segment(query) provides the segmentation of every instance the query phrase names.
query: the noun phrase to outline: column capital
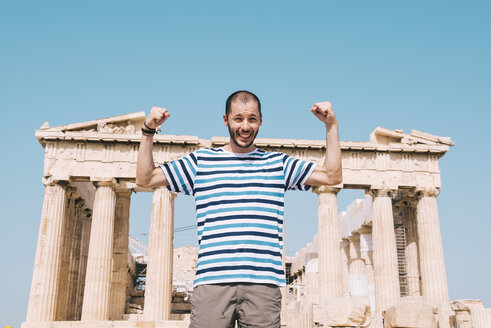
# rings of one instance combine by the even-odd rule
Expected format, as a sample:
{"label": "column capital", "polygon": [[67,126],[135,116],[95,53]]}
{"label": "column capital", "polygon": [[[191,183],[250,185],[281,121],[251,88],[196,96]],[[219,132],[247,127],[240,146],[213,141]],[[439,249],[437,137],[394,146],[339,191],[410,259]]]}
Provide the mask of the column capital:
{"label": "column capital", "polygon": [[416,192],[416,196],[418,199],[424,197],[436,197],[438,196],[440,192],[440,188],[424,188],[420,189],[417,189]]}
{"label": "column capital", "polygon": [[72,186],[73,185],[68,185],[67,188],[67,196],[72,199],[76,200],[76,199],[80,198],[80,196],[77,192],[77,191],[76,187]]}
{"label": "column capital", "polygon": [[341,188],[337,188],[328,186],[313,186],[312,191],[313,192],[319,195],[325,193],[331,193],[337,195]]}
{"label": "column capital", "polygon": [[46,186],[50,186],[59,185],[63,187],[67,187],[69,186],[69,182],[68,180],[60,179],[55,178],[51,176],[47,176],[42,178],[42,183]]}
{"label": "column capital", "polygon": [[91,182],[93,183],[96,188],[101,187],[110,187],[115,190],[120,186],[115,178],[91,178]]}
{"label": "column capital", "polygon": [[340,242],[340,247],[343,248],[347,248],[349,245],[349,240],[345,238],[343,238]]}
{"label": "column capital", "polygon": [[348,239],[350,243],[357,242],[361,241],[360,240],[360,233],[358,232],[352,232],[350,236],[347,237],[347,239]]}
{"label": "column capital", "polygon": [[370,189],[366,191],[366,194],[370,195],[372,198],[379,197],[390,197],[394,194],[395,190],[393,189]]}
{"label": "column capital", "polygon": [[358,230],[357,232],[361,235],[362,234],[372,234],[372,227],[368,225],[362,225]]}
{"label": "column capital", "polygon": [[165,191],[168,191],[172,199],[173,199],[177,197],[177,193],[169,191],[167,188],[167,187],[162,186],[160,187],[153,188],[154,193],[156,191],[162,190]]}
{"label": "column capital", "polygon": [[116,191],[115,189],[116,195],[117,197],[126,198],[130,198],[133,191],[132,189],[117,189]]}

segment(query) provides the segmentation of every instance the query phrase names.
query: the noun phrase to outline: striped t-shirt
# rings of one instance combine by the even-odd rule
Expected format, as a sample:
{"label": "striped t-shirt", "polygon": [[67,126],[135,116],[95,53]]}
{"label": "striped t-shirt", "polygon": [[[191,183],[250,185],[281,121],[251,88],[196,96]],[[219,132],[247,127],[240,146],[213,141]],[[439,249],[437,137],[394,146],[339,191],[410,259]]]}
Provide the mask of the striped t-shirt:
{"label": "striped t-shirt", "polygon": [[283,287],[286,283],[282,263],[284,200],[285,190],[307,190],[311,187],[304,184],[315,168],[315,163],[303,161],[279,152],[268,152],[258,149],[248,153],[231,153],[222,148],[213,149],[206,148],[195,151],[178,160],[160,165],[169,183],[168,190],[175,192],[182,192],[195,197],[199,251],[194,286],[205,284],[246,282],[274,284]]}

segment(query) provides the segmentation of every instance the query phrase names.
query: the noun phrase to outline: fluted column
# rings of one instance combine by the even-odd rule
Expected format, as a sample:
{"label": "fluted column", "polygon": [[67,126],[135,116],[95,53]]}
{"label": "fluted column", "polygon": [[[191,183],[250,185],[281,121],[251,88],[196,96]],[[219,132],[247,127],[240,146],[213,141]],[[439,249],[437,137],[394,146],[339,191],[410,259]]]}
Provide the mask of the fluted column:
{"label": "fluted column", "polygon": [[341,286],[342,282],[341,275],[340,243],[337,204],[337,194],[340,189],[322,186],[314,189],[318,196],[318,246],[319,268],[319,276],[321,303],[328,298],[332,298],[341,297]]}
{"label": "fluted column", "polygon": [[55,320],[58,290],[58,283],[61,260],[63,236],[66,218],[65,214],[66,208],[66,187],[56,183],[46,185],[36,252],[32,281],[26,320],[28,322],[52,321]]}
{"label": "fluted column", "polygon": [[341,287],[341,295],[346,298],[349,298],[350,294],[349,289],[349,240],[346,239],[342,239],[340,243],[340,250],[342,273],[341,282],[342,280]]}
{"label": "fluted column", "polygon": [[349,288],[351,297],[368,297],[368,284],[367,277],[365,271],[365,263],[361,256],[360,245],[360,233],[353,233],[349,238],[349,252],[350,256],[349,267]]}
{"label": "fluted column", "polygon": [[[281,306],[280,321],[286,323],[287,321],[287,301],[288,289],[287,291],[288,286],[286,285],[285,287],[281,287],[280,289],[282,297],[281,304]],[[283,222],[282,231],[282,266],[285,279],[287,279],[286,274],[286,255],[285,236],[285,232],[284,224]]]}
{"label": "fluted column", "polygon": [[372,230],[370,226],[364,225],[358,229],[360,236],[360,251],[361,257],[364,261],[365,265],[365,273],[367,278],[368,292],[368,296],[370,304],[371,310],[371,317],[375,319],[376,311],[375,293],[374,282],[373,255]]}
{"label": "fluted column", "polygon": [[66,223],[64,229],[62,247],[62,255],[60,267],[59,282],[56,312],[56,321],[65,321],[67,318],[68,301],[69,287],[69,281],[70,261],[72,249],[72,240],[75,223],[75,202],[77,197],[75,188],[67,188],[66,217]]}
{"label": "fluted column", "polygon": [[407,228],[406,239],[406,252],[407,266],[408,282],[409,296],[421,296],[420,287],[420,276],[418,244],[418,238],[417,229],[415,208],[412,203],[407,201],[404,205],[403,212],[403,216],[406,228]]}
{"label": "fluted column", "polygon": [[75,220],[73,228],[73,232],[71,249],[68,284],[68,295],[67,320],[77,320],[77,302],[78,286],[80,263],[82,228],[82,223],[85,216],[85,212],[83,208],[84,204],[83,200],[79,198],[75,202]]}
{"label": "fluted column", "polygon": [[95,197],[89,248],[85,286],[82,313],[82,321],[95,320],[109,320],[110,293],[113,257],[113,240],[115,209],[115,192],[111,183],[102,182],[98,182]]}
{"label": "fluted column", "polygon": [[438,189],[430,189],[420,192],[420,198],[417,204],[417,229],[419,240],[419,250],[422,284],[422,294],[430,306],[437,306],[441,303],[449,303],[449,298],[443,250],[438,214],[436,198],[438,194]]}
{"label": "fluted column", "polygon": [[488,319],[488,315],[486,310],[483,305],[482,301],[478,300],[463,300],[462,302],[468,306],[470,310],[470,315],[472,324],[472,328],[488,328],[491,326],[491,322]]}
{"label": "fluted column", "polygon": [[372,212],[372,233],[373,255],[374,277],[376,308],[376,322],[381,322],[381,318],[382,312],[399,301],[400,297],[400,292],[397,254],[395,236],[391,194],[389,190],[371,190],[370,193],[373,199]]}
{"label": "fluted column", "polygon": [[116,205],[114,227],[114,258],[111,291],[111,297],[110,320],[120,320],[123,318],[125,306],[126,298],[127,266],[128,256],[129,217],[131,190],[124,190],[116,192]]}
{"label": "fluted column", "polygon": [[88,255],[92,221],[92,210],[85,208],[82,214],[82,226],[81,239],[80,252],[79,273],[77,285],[76,305],[75,320],[80,320],[81,318],[83,304],[83,300],[85,287],[85,281],[87,269]]}
{"label": "fluted column", "polygon": [[149,241],[147,271],[145,293],[144,316],[146,320],[169,320],[171,308],[172,288],[173,256],[174,205],[174,201],[175,195],[165,188],[156,188],[153,193],[152,212]]}

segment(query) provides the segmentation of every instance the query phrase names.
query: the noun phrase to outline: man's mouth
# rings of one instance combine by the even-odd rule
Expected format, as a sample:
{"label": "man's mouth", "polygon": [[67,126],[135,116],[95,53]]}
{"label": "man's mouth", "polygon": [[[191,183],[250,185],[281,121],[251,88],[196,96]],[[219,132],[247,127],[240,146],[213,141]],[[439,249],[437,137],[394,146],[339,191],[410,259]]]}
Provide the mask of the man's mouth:
{"label": "man's mouth", "polygon": [[249,140],[252,137],[253,133],[251,132],[244,132],[240,133],[237,133],[237,137],[238,136],[240,140],[245,141]]}

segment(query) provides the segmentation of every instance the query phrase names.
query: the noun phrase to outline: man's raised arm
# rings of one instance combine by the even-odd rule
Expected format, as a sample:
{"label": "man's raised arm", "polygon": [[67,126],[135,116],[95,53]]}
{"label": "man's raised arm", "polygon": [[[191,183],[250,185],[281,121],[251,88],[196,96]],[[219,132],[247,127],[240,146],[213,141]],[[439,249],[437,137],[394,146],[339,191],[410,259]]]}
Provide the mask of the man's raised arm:
{"label": "man's raised arm", "polygon": [[[153,133],[146,134],[143,131],[138,154],[136,177],[136,185],[143,187],[147,187],[168,186],[169,184],[161,168],[160,167],[156,167],[153,158]],[[148,116],[145,121],[147,128],[155,129],[166,121],[170,115],[165,108],[156,107],[152,107]]]}
{"label": "man's raised arm", "polygon": [[342,183],[342,175],[341,152],[338,131],[338,125],[331,103],[327,102],[318,102],[311,108],[311,112],[326,125],[326,151],[324,165],[322,166],[318,165],[305,183],[307,185],[321,186],[322,185],[336,185]]}

